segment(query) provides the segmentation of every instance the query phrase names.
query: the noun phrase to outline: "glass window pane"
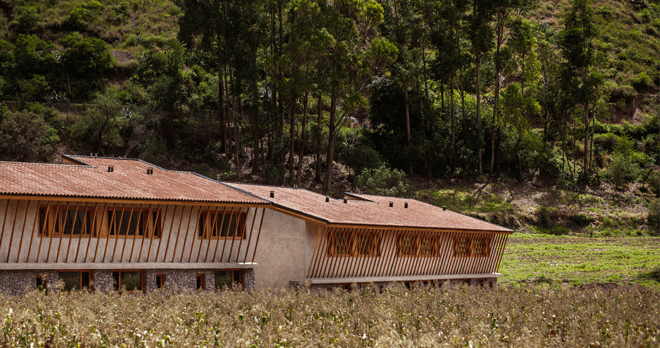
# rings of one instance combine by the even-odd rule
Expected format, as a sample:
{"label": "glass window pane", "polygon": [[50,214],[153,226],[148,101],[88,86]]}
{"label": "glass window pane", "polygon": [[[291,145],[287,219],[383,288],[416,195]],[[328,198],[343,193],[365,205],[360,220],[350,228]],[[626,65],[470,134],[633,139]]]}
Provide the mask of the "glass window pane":
{"label": "glass window pane", "polygon": [[88,272],[81,272],[81,284],[82,288],[90,288],[90,273]]}
{"label": "glass window pane", "polygon": [[121,284],[122,288],[124,288],[128,291],[138,291],[142,289],[142,279],[141,272],[121,272]]}
{"label": "glass window pane", "polygon": [[216,271],[214,272],[215,278],[215,288],[218,289],[223,289],[225,285],[229,288],[231,289],[232,288],[233,272],[231,271]]}
{"label": "glass window pane", "polygon": [[66,291],[79,290],[80,288],[80,272],[59,272],[58,275],[59,275],[59,279],[63,281],[64,283],[64,289],[62,290]]}
{"label": "glass window pane", "polygon": [[113,288],[114,290],[118,290],[119,280],[119,272],[112,272],[113,278]]}
{"label": "glass window pane", "polygon": [[200,237],[204,237],[204,224],[206,219],[205,218],[207,215],[204,213],[200,213],[198,224],[198,236]]}

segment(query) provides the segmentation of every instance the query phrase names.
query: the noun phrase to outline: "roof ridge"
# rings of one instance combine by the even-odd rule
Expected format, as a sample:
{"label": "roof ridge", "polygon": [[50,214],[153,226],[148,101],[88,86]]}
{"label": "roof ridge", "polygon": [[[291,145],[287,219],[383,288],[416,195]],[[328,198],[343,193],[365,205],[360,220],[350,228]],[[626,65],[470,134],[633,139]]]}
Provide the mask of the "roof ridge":
{"label": "roof ridge", "polygon": [[47,163],[31,162],[9,161],[0,161],[0,164],[8,165],[9,164],[30,165],[41,166],[61,166],[71,168],[90,168],[95,166],[93,166],[88,164],[80,165],[75,164],[59,163]]}

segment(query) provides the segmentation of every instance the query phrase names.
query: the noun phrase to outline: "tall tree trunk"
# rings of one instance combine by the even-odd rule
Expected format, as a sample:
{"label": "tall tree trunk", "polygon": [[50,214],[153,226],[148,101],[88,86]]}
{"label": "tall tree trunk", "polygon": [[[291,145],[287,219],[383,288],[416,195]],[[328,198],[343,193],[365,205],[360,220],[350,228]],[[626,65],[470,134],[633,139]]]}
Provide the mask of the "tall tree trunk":
{"label": "tall tree trunk", "polygon": [[411,130],[409,110],[408,84],[406,81],[403,86],[404,87],[405,103],[406,130],[408,152],[408,169],[409,175],[413,175],[413,168],[411,156]]}
{"label": "tall tree trunk", "polygon": [[225,112],[224,99],[223,67],[221,62],[219,65],[218,78],[218,103],[217,107],[219,112],[219,116],[220,130],[222,146],[223,152],[228,147],[226,134],[227,130],[227,124]]}
{"label": "tall tree trunk", "polygon": [[584,142],[584,153],[583,160],[584,166],[583,170],[585,177],[588,176],[589,172],[589,121],[590,123],[589,116],[589,110],[588,103],[585,103],[584,109],[585,115],[585,121],[584,125],[585,129]]}
{"label": "tall tree trunk", "polygon": [[[315,149],[315,181],[320,182],[321,180],[321,156],[320,152],[322,143],[321,134],[319,134],[317,138],[317,143]],[[317,118],[318,116],[317,124],[319,128],[321,128],[322,122],[322,96],[320,92],[317,98]]]}
{"label": "tall tree trunk", "polygon": [[294,151],[295,135],[294,137],[295,129],[295,116],[296,108],[295,97],[291,102],[291,106],[290,129],[290,139],[289,164],[289,172],[291,176],[293,176],[294,170]]}
{"label": "tall tree trunk", "polygon": [[480,110],[481,96],[480,73],[480,53],[477,47],[475,50],[475,54],[476,82],[476,105],[477,127],[478,153],[478,167],[479,175],[483,175],[483,169],[482,160],[483,154],[482,145],[481,114]]}
{"label": "tall tree trunk", "polygon": [[301,185],[300,184],[301,176],[303,164],[304,152],[306,142],[305,133],[307,121],[308,113],[308,102],[309,90],[305,94],[304,102],[302,127],[301,134],[301,142],[298,159],[298,166],[296,175],[296,179],[295,181],[297,186]]}
{"label": "tall tree trunk", "polygon": [[327,193],[330,189],[332,177],[333,164],[334,154],[335,130],[336,98],[334,91],[333,90],[331,97],[329,128],[328,148],[326,161],[327,163],[326,167],[327,167],[326,175],[323,187],[323,191]]}
{"label": "tall tree trunk", "polygon": [[456,173],[456,153],[455,130],[455,118],[454,95],[454,74],[453,69],[450,74],[450,105],[451,127],[451,131],[452,153],[452,173]]}
{"label": "tall tree trunk", "polygon": [[503,24],[500,19],[498,25],[497,36],[496,59],[495,84],[495,94],[493,112],[492,126],[491,135],[491,155],[490,172],[490,176],[493,177],[494,176],[495,154],[495,142],[496,128],[498,128],[496,125],[498,110],[499,97],[500,89],[500,64],[499,60],[500,56],[500,50],[502,43],[503,28]]}
{"label": "tall tree trunk", "polygon": [[259,123],[259,117],[258,106],[259,98],[258,100],[257,82],[253,80],[252,86],[253,104],[251,109],[252,113],[253,123],[253,164],[252,173],[256,174],[260,172],[260,163],[261,149],[260,145],[261,131]]}

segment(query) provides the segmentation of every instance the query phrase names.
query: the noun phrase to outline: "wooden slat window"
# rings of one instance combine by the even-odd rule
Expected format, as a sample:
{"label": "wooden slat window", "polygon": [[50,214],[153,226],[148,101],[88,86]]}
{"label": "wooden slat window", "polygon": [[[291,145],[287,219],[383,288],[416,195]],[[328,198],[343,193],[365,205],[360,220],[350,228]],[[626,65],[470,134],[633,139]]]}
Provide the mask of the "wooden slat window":
{"label": "wooden slat window", "polygon": [[217,213],[209,211],[203,211],[199,213],[198,230],[198,238],[207,239],[246,239],[246,228],[247,212],[239,212]]}
{"label": "wooden slat window", "polygon": [[108,210],[106,218],[109,235],[115,237],[133,237],[136,235],[151,238],[153,233],[153,238],[160,238],[161,234],[160,227],[160,223],[161,217],[157,210],[151,209],[142,209],[134,210],[117,208]]}
{"label": "wooden slat window", "polygon": [[359,256],[380,256],[380,235],[372,232],[362,232],[357,234],[354,239],[353,247],[354,255]]}
{"label": "wooden slat window", "polygon": [[470,250],[471,238],[467,236],[461,236],[459,237],[454,237],[453,242],[453,253],[454,257],[470,257]]}
{"label": "wooden slat window", "polygon": [[353,238],[353,233],[346,231],[341,231],[332,233],[327,237],[329,238],[328,245],[328,256],[350,256]]}
{"label": "wooden slat window", "polygon": [[439,237],[434,237],[426,236],[418,238],[420,241],[419,256],[428,257],[434,257],[439,255],[440,239]]}
{"label": "wooden slat window", "polygon": [[473,238],[471,248],[472,256],[477,257],[490,257],[490,246],[492,237],[486,236],[482,236]]}
{"label": "wooden slat window", "polygon": [[459,237],[454,237],[453,243],[454,257],[489,257],[491,248],[492,236],[461,236]]}
{"label": "wooden slat window", "polygon": [[92,209],[84,208],[62,208],[58,209],[51,206],[50,209],[46,206],[39,207],[39,236],[44,237],[78,237],[82,236],[86,237],[95,232],[92,225]]}
{"label": "wooden slat window", "polygon": [[407,234],[401,234],[397,236],[397,256],[404,257],[417,256],[418,251],[419,247],[419,240],[418,236]]}

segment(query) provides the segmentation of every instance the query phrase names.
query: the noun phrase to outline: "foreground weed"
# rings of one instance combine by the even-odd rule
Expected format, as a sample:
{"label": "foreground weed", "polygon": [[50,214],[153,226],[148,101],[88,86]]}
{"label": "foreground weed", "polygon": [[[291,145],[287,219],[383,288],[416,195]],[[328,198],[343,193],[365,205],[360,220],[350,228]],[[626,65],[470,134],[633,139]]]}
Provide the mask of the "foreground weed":
{"label": "foreground weed", "polygon": [[4,347],[112,347],[251,346],[262,347],[285,346],[411,346],[426,347],[447,344],[454,347],[547,346],[623,346],[648,347],[657,346],[660,333],[660,292],[653,290],[621,289],[553,289],[521,285],[516,289],[501,286],[491,291],[473,287],[463,287],[451,290],[440,288],[419,288],[411,290],[396,286],[379,293],[369,288],[352,291],[320,292],[299,291],[242,293],[173,294],[160,291],[148,294],[129,295],[82,293],[54,294],[30,293],[22,297],[1,297],[0,311],[5,319],[1,326],[0,345]]}

